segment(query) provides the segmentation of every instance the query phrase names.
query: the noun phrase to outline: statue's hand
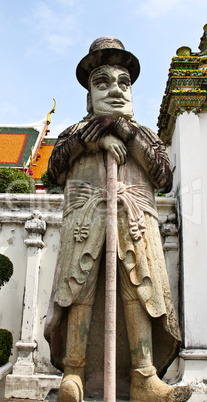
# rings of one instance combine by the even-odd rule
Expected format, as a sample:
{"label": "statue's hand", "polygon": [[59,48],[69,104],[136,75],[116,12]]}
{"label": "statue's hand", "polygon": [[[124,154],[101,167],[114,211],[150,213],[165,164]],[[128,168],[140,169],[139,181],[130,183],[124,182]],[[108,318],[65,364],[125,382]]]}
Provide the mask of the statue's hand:
{"label": "statue's hand", "polygon": [[100,138],[108,133],[113,133],[113,131],[114,127],[117,122],[117,118],[111,115],[100,115],[90,120],[90,121],[84,128],[80,130],[80,134],[81,138],[84,142],[94,142]]}
{"label": "statue's hand", "polygon": [[121,165],[125,163],[126,163],[127,153],[127,149],[126,147],[121,140],[110,134],[101,138],[99,142],[100,147],[105,149],[106,150],[111,152],[114,157],[117,161],[117,163]]}
{"label": "statue's hand", "polygon": [[119,138],[126,144],[127,144],[137,136],[138,132],[138,126],[136,126],[124,118],[123,117],[119,117],[121,118],[118,118],[117,122],[114,127],[114,134]]}

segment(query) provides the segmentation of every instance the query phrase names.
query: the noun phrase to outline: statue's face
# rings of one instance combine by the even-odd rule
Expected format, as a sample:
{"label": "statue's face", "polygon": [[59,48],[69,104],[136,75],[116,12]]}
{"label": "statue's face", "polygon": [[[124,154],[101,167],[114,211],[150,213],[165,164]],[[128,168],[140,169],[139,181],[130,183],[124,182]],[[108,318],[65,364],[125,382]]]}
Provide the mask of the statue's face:
{"label": "statue's face", "polygon": [[90,88],[91,100],[93,109],[93,113],[96,115],[108,114],[113,115],[117,117],[124,117],[128,119],[132,118],[133,114],[132,101],[131,86],[131,82],[129,73],[126,69],[119,66],[108,66],[103,66],[93,71],[90,78]]}

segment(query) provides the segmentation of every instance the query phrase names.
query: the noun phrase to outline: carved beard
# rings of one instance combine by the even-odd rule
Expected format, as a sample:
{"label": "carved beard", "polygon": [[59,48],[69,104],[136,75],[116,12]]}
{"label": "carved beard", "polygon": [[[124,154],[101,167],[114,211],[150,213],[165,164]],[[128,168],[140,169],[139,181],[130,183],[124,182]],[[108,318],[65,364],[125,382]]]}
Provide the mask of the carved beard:
{"label": "carved beard", "polygon": [[117,106],[116,108],[107,104],[103,102],[96,103],[96,101],[94,105],[92,103],[91,96],[90,91],[87,95],[87,112],[93,114],[98,115],[102,115],[106,114],[109,115],[113,115],[116,117],[123,117],[129,120],[133,117],[134,113],[133,111],[132,102],[125,104],[123,108],[122,106],[121,108]]}
{"label": "carved beard", "polygon": [[131,119],[133,116],[132,104],[125,104],[124,107],[121,107],[117,105],[114,107],[115,106],[105,104],[100,102],[100,104],[94,106],[93,109],[95,115],[101,115],[103,114],[112,115],[116,117],[123,117],[127,119]]}

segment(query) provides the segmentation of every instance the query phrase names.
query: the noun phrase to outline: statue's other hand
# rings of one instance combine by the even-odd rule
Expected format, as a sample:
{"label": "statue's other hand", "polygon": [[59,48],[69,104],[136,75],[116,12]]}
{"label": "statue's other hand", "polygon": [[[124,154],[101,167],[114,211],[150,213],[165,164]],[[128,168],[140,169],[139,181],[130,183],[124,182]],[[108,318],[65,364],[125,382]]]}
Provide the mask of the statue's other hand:
{"label": "statue's other hand", "polygon": [[111,115],[100,115],[90,120],[90,121],[84,128],[80,130],[80,134],[81,138],[84,142],[94,142],[99,139],[103,135],[109,133],[113,133],[113,131],[114,127],[117,122],[117,118]]}
{"label": "statue's other hand", "polygon": [[127,153],[127,149],[126,147],[121,140],[112,135],[109,134],[101,138],[99,142],[100,147],[112,153],[112,154],[117,161],[118,164],[121,165],[125,163],[126,163]]}

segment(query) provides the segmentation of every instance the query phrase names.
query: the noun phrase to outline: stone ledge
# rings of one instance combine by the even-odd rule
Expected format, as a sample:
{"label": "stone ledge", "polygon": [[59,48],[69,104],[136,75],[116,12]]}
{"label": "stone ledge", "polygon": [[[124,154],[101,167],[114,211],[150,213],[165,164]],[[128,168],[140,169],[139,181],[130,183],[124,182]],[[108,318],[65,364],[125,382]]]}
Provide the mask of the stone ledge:
{"label": "stone ledge", "polygon": [[[19,399],[9,398],[8,400],[8,398],[3,401],[5,402],[40,402],[39,400],[29,399],[31,400],[27,399]],[[48,402],[50,401],[45,400],[44,402]]]}
{"label": "stone ledge", "polygon": [[207,360],[207,350],[205,349],[182,349],[179,355],[185,360]]}
{"label": "stone ledge", "polygon": [[[12,374],[7,376],[6,386],[5,401],[10,400],[8,401],[14,402],[15,400],[19,401],[19,402],[23,400],[24,402],[32,400],[32,402],[37,401],[46,401],[50,402],[47,397],[51,389],[58,389],[60,385],[62,376],[52,375],[37,374],[31,375],[16,375]],[[25,401],[24,397],[28,398]]]}

